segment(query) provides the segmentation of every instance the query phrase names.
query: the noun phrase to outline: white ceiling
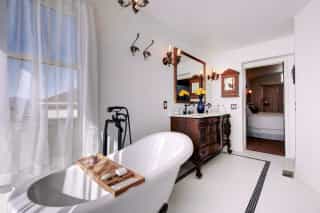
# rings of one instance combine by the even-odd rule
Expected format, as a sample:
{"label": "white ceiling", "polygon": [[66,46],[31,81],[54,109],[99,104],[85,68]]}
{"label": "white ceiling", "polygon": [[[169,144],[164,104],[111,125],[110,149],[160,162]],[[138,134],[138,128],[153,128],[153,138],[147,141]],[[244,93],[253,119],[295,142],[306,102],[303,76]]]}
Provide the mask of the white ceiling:
{"label": "white ceiling", "polygon": [[148,14],[177,32],[186,40],[200,48],[206,48],[224,49],[237,48],[243,46],[292,34],[294,30],[294,17],[310,0],[150,0],[150,4],[147,7],[142,9],[144,13]]}

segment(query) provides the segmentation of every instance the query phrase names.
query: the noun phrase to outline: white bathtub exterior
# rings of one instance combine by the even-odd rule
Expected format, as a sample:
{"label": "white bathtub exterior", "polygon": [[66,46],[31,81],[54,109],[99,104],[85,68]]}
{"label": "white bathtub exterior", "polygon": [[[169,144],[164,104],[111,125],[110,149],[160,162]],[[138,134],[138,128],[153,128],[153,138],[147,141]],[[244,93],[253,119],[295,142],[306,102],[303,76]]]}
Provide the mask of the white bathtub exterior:
{"label": "white bathtub exterior", "polygon": [[[146,137],[121,151],[113,154],[108,157],[121,164],[141,174],[146,178],[146,182],[142,185],[131,189],[117,198],[113,198],[112,195],[103,190],[81,172],[77,166],[72,166],[66,170],[66,174],[63,183],[56,183],[53,177],[49,187],[56,187],[53,191],[59,190],[63,193],[77,197],[79,199],[86,199],[88,201],[72,206],[66,206],[54,207],[38,205],[30,200],[27,194],[29,187],[34,183],[41,178],[31,180],[15,189],[9,198],[8,207],[8,212],[13,213],[22,212],[27,213],[35,212],[39,213],[43,212],[54,213],[86,213],[90,212],[99,213],[157,213],[163,204],[168,202],[171,193],[175,183],[180,166],[192,155],[193,147],[191,139],[183,134],[168,132],[162,132]],[[52,192],[48,191],[47,196]]]}

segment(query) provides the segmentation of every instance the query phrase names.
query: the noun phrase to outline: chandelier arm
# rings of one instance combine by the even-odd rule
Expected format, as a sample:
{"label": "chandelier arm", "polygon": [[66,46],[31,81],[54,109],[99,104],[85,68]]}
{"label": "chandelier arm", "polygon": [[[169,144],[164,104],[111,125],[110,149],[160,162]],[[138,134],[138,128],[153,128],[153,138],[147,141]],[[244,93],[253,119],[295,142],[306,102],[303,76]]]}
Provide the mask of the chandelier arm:
{"label": "chandelier arm", "polygon": [[117,2],[121,5],[120,6],[125,8],[130,6],[132,3],[132,1],[131,0],[126,3],[125,4],[124,0],[120,0]]}
{"label": "chandelier arm", "polygon": [[126,8],[130,6],[132,6],[132,8],[135,14],[137,14],[141,8],[145,7],[149,4],[149,0],[118,0],[118,2],[120,6],[121,7]]}
{"label": "chandelier arm", "polygon": [[144,0],[141,2],[137,2],[136,4],[140,7],[146,7],[149,3],[149,1],[148,0]]}

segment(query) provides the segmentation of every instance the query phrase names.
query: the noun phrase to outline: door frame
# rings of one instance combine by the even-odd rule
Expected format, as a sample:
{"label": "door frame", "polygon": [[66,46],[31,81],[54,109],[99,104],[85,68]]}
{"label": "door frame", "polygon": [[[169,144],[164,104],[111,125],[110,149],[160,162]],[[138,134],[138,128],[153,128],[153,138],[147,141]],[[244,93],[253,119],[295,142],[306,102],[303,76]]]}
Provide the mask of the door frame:
{"label": "door frame", "polygon": [[296,153],[296,132],[295,134],[296,126],[295,101],[295,86],[293,83],[292,73],[292,69],[294,66],[294,54],[285,55],[274,57],[255,60],[242,63],[242,73],[244,77],[242,79],[243,96],[242,101],[243,113],[242,118],[243,116],[243,146],[247,151],[247,129],[246,106],[247,99],[246,92],[246,70],[250,68],[279,64],[283,63],[284,67],[284,102],[285,132],[285,157],[289,159],[295,159]]}

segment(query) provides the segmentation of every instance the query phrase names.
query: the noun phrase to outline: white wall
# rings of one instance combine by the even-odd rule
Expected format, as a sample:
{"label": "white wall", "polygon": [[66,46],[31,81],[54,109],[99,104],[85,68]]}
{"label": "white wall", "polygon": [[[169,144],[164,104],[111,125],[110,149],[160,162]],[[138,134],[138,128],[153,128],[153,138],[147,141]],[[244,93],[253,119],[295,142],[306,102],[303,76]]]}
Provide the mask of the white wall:
{"label": "white wall", "polygon": [[[263,59],[272,57],[281,56],[294,53],[294,40],[293,36],[290,36],[282,38],[257,44],[245,47],[240,49],[228,51],[219,54],[215,53],[209,54],[208,66],[216,69],[221,72],[228,68],[234,69],[240,72],[240,82],[243,82],[245,75],[242,69],[243,64],[247,62],[254,61],[259,59]],[[208,90],[208,101],[214,104],[223,104],[227,110],[232,116],[231,120],[232,126],[232,133],[231,137],[233,150],[239,152],[244,151],[243,130],[244,132],[243,125],[243,97],[244,85],[240,83],[240,98],[221,98],[221,80],[217,81],[209,81],[207,86]],[[238,104],[238,110],[231,110],[230,105],[232,104]]]}
{"label": "white wall", "polygon": [[[223,52],[218,54],[209,50],[209,54],[205,54],[200,50],[189,45],[178,36],[175,30],[170,29],[143,11],[136,15],[129,9],[124,9],[112,1],[98,1],[93,1],[96,5],[98,32],[100,76],[100,91],[101,125],[103,125],[104,117],[106,114],[106,107],[112,105],[123,105],[128,106],[132,116],[132,128],[134,141],[150,133],[165,130],[169,130],[170,126],[168,114],[177,106],[173,104],[173,76],[172,67],[170,68],[163,66],[161,61],[165,51],[169,44],[177,46],[208,62],[208,68],[214,67],[221,71],[229,67],[241,71],[242,65],[245,62],[272,57],[290,54],[294,53],[294,41],[293,36],[286,37],[258,44],[235,50]],[[210,81],[207,86],[209,102],[224,104],[229,112],[232,114],[232,144],[235,151],[243,151],[243,140],[242,96],[239,98],[221,98],[220,81]],[[134,39],[137,32],[140,32],[142,39],[138,42],[138,46],[142,49],[153,39],[156,41],[155,45],[151,50],[153,56],[145,62],[141,54],[133,57],[129,50],[129,46]],[[162,106],[163,100],[168,100],[170,110],[164,111]],[[239,108],[234,111],[230,111],[230,104],[237,104]],[[240,76],[240,81],[244,80],[242,72]],[[240,91],[243,89],[241,84]]]}
{"label": "white wall", "polygon": [[319,132],[320,117],[319,113],[320,105],[319,95],[320,87],[319,81],[320,77],[320,62],[319,58],[320,54],[320,30],[319,26],[320,14],[320,0],[313,0],[298,14],[295,20],[296,51],[297,97],[297,149],[296,166],[297,176],[320,192],[320,130]]}
{"label": "white wall", "polygon": [[[201,58],[195,49],[185,44],[173,30],[166,27],[150,16],[146,14],[143,8],[136,16],[130,8],[121,8],[116,1],[105,1],[99,0],[93,2],[96,8],[96,16],[98,36],[99,56],[100,82],[100,91],[101,125],[103,125],[104,117],[106,114],[106,107],[113,105],[122,105],[126,106],[130,109],[133,137],[134,141],[150,133],[162,131],[170,129],[169,116],[168,118],[169,110],[163,111],[163,100],[169,101],[169,107],[173,107],[173,67],[165,67],[162,63],[162,59],[169,44],[176,46]],[[137,44],[142,51],[136,56],[132,56],[129,48],[139,31],[141,38]],[[145,47],[149,45],[152,39],[155,39],[155,44],[150,50],[153,55],[146,61],[143,59],[142,52]]]}

